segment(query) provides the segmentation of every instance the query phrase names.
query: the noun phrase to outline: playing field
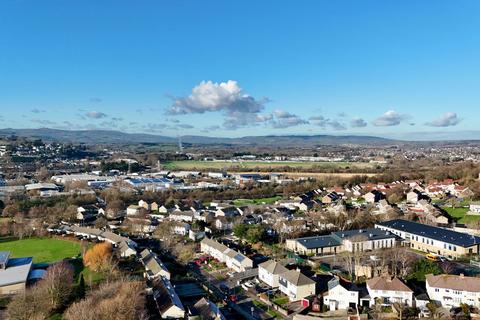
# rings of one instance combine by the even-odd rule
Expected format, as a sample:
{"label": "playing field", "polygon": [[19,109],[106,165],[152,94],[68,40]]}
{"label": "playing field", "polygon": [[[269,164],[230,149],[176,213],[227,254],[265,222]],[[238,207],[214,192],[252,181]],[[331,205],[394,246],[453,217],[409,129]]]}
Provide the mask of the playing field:
{"label": "playing field", "polygon": [[221,169],[229,170],[256,169],[254,168],[263,169],[277,169],[285,167],[309,169],[318,168],[319,170],[324,169],[329,169],[333,168],[340,169],[373,169],[376,165],[374,164],[358,162],[301,162],[279,161],[246,161],[242,162],[222,161],[208,161],[187,160],[183,161],[171,161],[162,163],[164,169],[171,170],[201,170],[210,169],[223,170]]}
{"label": "playing field", "polygon": [[458,208],[444,207],[443,209],[452,217],[455,222],[463,224],[473,222],[475,222],[480,220],[480,216],[478,215],[466,215],[469,210],[469,208],[463,207]]}
{"label": "playing field", "polygon": [[27,238],[20,240],[0,240],[0,251],[10,251],[13,258],[14,257],[33,257],[34,263],[50,263],[77,256],[80,252],[81,248],[79,243],[73,241],[50,238]]}

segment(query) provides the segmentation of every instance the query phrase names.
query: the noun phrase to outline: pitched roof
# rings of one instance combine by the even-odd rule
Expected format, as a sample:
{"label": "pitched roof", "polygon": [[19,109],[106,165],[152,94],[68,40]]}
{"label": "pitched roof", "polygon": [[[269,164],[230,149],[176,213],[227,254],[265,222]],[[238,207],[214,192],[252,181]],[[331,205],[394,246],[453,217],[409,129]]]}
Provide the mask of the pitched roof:
{"label": "pitched roof", "polygon": [[288,269],[278,262],[274,260],[269,260],[259,264],[259,268],[260,267],[268,271],[269,273],[277,275],[282,274],[288,271]]}
{"label": "pitched roof", "polygon": [[154,299],[157,305],[157,307],[161,315],[168,311],[172,307],[176,307],[181,310],[184,310],[184,307],[173,287],[169,280],[163,277],[155,283],[154,290]]}
{"label": "pitched roof", "polygon": [[280,275],[280,277],[291,283],[296,286],[315,284],[315,281],[306,276],[300,272],[296,270],[290,270]]}
{"label": "pitched roof", "polygon": [[396,291],[413,292],[410,288],[397,278],[396,277],[392,278],[389,276],[379,276],[381,277],[377,277],[367,280],[367,287],[373,290]]}
{"label": "pitched roof", "polygon": [[7,260],[7,264],[6,269],[0,269],[0,286],[4,286],[21,283],[25,283],[27,281],[29,273],[31,269],[32,263],[32,257],[27,257],[25,258],[11,258]]}
{"label": "pitched roof", "polygon": [[440,241],[457,245],[463,247],[469,247],[475,245],[480,244],[480,237],[462,233],[447,229],[432,226],[410,221],[398,219],[388,221],[379,223],[377,225],[386,227],[402,231]]}
{"label": "pitched roof", "polygon": [[296,239],[296,242],[301,245],[308,249],[312,249],[316,248],[327,247],[337,246],[341,245],[341,244],[336,238],[331,235],[325,235],[323,236],[317,236],[300,238]]}
{"label": "pitched roof", "polygon": [[461,291],[476,292],[480,292],[480,278],[474,277],[466,277],[462,275],[446,275],[448,274],[436,275],[430,274],[426,276],[426,281],[430,287],[442,288]]}
{"label": "pitched roof", "polygon": [[229,249],[228,247],[214,240],[208,238],[204,238],[201,242],[201,243],[213,248],[223,253],[224,252],[228,249]]}

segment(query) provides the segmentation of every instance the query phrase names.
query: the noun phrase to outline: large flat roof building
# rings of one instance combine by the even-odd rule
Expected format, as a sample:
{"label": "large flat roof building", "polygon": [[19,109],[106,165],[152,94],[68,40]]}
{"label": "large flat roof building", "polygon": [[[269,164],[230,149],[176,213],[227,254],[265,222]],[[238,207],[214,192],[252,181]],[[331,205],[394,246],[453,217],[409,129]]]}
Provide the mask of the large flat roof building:
{"label": "large flat roof building", "polygon": [[463,256],[475,254],[479,254],[480,237],[458,232],[452,230],[423,224],[416,222],[399,219],[393,220],[375,224],[375,228],[390,232],[398,236],[404,240],[404,243],[414,249],[426,252],[430,252],[446,256],[450,258],[457,258]]}

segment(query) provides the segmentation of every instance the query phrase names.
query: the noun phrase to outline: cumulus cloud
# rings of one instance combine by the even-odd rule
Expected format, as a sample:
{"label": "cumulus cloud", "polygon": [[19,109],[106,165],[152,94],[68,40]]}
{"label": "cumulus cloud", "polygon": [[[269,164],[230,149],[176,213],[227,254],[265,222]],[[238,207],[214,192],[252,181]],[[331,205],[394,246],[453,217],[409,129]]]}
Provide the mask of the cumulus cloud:
{"label": "cumulus cloud", "polygon": [[353,118],[350,122],[350,126],[353,128],[360,128],[365,127],[367,126],[367,122],[364,119],[360,118]]}
{"label": "cumulus cloud", "polygon": [[426,123],[429,126],[437,127],[441,127],[456,126],[461,120],[462,119],[458,118],[457,114],[453,112],[447,112],[442,115],[438,118],[433,120],[433,121]]}
{"label": "cumulus cloud", "polygon": [[245,94],[236,81],[228,80],[227,82],[215,83],[211,81],[203,81],[192,89],[192,93],[186,97],[177,97],[170,108],[168,113],[175,114],[181,114],[200,113],[216,111],[225,111],[227,114],[235,112],[248,113],[258,113],[264,108],[264,104],[268,101],[264,99],[258,100],[247,94]]}
{"label": "cumulus cloud", "polygon": [[85,114],[86,117],[92,119],[101,119],[107,117],[107,115],[105,113],[97,111],[90,111]]}
{"label": "cumulus cloud", "polygon": [[272,126],[275,128],[286,128],[299,125],[306,124],[309,122],[299,117],[298,115],[292,114],[284,110],[278,109],[273,112],[271,122],[272,120]]}
{"label": "cumulus cloud", "polygon": [[409,118],[409,116],[407,115],[401,114],[393,110],[389,110],[379,117],[372,122],[376,126],[394,126],[398,125],[403,121]]}
{"label": "cumulus cloud", "polygon": [[345,130],[347,129],[346,125],[341,122],[337,120],[331,120],[328,124],[333,130],[342,131],[340,130]]}
{"label": "cumulus cloud", "polygon": [[310,123],[316,126],[320,127],[324,129],[328,128],[339,131],[341,130],[345,130],[347,129],[346,125],[342,122],[338,120],[335,120],[327,118],[323,116],[313,116],[309,118]]}

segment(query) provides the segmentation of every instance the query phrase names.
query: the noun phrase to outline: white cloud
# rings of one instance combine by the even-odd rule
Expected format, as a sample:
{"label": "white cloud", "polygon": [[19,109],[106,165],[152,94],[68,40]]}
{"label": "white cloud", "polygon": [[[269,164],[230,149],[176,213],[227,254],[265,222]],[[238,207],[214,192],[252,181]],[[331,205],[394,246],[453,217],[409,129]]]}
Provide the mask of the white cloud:
{"label": "white cloud", "polygon": [[408,115],[403,115],[393,110],[389,110],[379,117],[372,122],[376,126],[394,126],[398,125],[403,121],[410,118]]}
{"label": "white cloud", "polygon": [[364,119],[360,118],[353,118],[350,122],[350,126],[353,128],[360,128],[365,127],[367,126],[367,122]]}
{"label": "white cloud", "polygon": [[447,112],[442,115],[438,118],[426,123],[429,126],[438,127],[442,127],[455,126],[460,123],[461,119],[459,118],[458,117],[456,113],[452,112]]}
{"label": "white cloud", "polygon": [[107,115],[105,113],[97,111],[90,111],[85,114],[86,117],[92,119],[99,119],[107,117]]}
{"label": "white cloud", "polygon": [[313,116],[309,118],[310,123],[321,128],[326,129],[327,127],[338,131],[347,129],[346,125],[342,122],[338,120],[334,120],[320,116]]}
{"label": "white cloud", "polygon": [[229,79],[227,82],[215,83],[211,81],[203,81],[192,89],[192,93],[186,97],[177,97],[174,101],[168,112],[172,114],[184,114],[199,113],[219,111],[223,111],[229,114],[237,112],[244,113],[258,113],[262,111],[268,99],[262,99],[258,100],[247,94],[243,93],[242,89],[238,86],[237,82]]}
{"label": "white cloud", "polygon": [[272,125],[275,128],[285,128],[299,125],[306,124],[309,122],[299,117],[298,115],[292,114],[284,110],[278,109],[273,112],[273,116]]}

